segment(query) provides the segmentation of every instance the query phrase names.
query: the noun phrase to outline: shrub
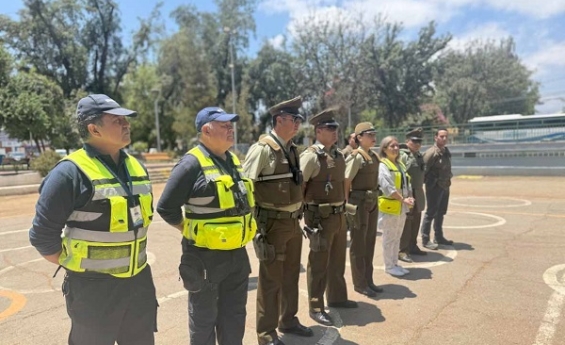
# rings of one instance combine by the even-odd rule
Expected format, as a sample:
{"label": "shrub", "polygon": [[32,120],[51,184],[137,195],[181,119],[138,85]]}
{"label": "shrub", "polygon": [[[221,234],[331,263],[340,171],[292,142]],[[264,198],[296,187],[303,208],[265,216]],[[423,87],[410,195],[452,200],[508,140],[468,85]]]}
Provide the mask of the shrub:
{"label": "shrub", "polygon": [[143,152],[147,152],[148,146],[148,145],[146,142],[138,141],[134,143],[131,146],[132,151],[139,153]]}
{"label": "shrub", "polygon": [[60,155],[53,151],[44,151],[39,157],[35,158],[31,161],[31,169],[38,172],[44,178],[49,172],[61,159]]}

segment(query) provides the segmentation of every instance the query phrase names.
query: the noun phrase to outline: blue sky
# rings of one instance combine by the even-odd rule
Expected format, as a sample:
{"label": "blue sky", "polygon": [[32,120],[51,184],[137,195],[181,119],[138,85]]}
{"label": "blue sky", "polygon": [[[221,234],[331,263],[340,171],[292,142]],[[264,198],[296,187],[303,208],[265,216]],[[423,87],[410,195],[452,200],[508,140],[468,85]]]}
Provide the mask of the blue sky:
{"label": "blue sky", "polygon": [[[439,33],[450,32],[453,36],[452,47],[460,48],[473,39],[497,39],[513,36],[517,45],[517,51],[523,61],[534,73],[534,79],[541,83],[542,105],[537,106],[536,111],[540,113],[560,112],[565,106],[565,0],[533,1],[529,0],[277,0],[260,0],[255,15],[257,27],[256,36],[251,38],[250,54],[254,55],[264,40],[270,40],[275,44],[279,43],[283,35],[291,36],[293,25],[314,13],[323,18],[330,19],[334,16],[346,14],[351,17],[368,19],[380,13],[385,15],[388,20],[402,22],[405,28],[405,34],[409,37],[414,34],[431,20],[437,21]],[[158,0],[115,0],[120,6],[125,32],[135,29],[138,17],[146,17]],[[169,30],[175,27],[167,15],[178,6],[184,4],[192,4],[204,11],[215,11],[215,6],[211,0],[164,0],[162,12]],[[17,12],[22,6],[22,0],[3,1],[1,12],[17,18]]]}

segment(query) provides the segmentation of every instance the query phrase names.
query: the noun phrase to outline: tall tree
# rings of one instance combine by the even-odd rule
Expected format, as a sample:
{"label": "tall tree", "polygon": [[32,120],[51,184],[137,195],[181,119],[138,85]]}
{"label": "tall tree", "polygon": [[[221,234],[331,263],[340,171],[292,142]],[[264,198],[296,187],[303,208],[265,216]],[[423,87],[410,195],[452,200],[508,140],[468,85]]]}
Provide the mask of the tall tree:
{"label": "tall tree", "polygon": [[446,115],[457,123],[464,123],[475,116],[486,116],[500,114],[533,114],[539,98],[538,84],[531,79],[532,72],[522,62],[515,51],[515,44],[512,37],[498,41],[474,41],[469,43],[463,51],[450,50],[439,57],[439,66],[435,80],[435,85],[437,92],[436,100]]}
{"label": "tall tree", "polygon": [[141,55],[147,51],[153,30],[153,20],[158,17],[159,3],[148,20],[141,20],[139,30],[133,35],[131,45],[127,48],[122,41],[118,5],[113,0],[24,0],[24,7],[19,13],[20,18],[17,22],[6,16],[0,16],[0,36],[16,53],[16,57],[33,66],[38,73],[53,79],[61,88],[65,96],[69,97],[74,90],[85,89],[92,92],[107,93],[115,97],[120,83],[127,70],[137,59]]}
{"label": "tall tree", "polygon": [[22,140],[32,139],[40,152],[44,150],[46,141],[51,141],[67,134],[58,131],[66,119],[64,98],[61,88],[46,77],[31,71],[21,71],[10,79],[6,86],[0,90],[0,106],[3,125],[10,137]]}

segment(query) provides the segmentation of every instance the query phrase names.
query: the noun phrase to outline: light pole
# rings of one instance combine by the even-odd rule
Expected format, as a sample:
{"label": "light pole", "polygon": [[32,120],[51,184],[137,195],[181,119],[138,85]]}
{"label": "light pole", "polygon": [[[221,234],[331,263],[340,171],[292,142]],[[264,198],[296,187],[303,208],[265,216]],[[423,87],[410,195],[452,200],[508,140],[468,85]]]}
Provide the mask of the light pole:
{"label": "light pole", "polygon": [[[224,27],[224,31],[230,36],[229,42],[229,46],[230,60],[231,62],[229,66],[231,70],[232,97],[232,113],[235,114],[236,112],[236,99],[235,80],[234,71],[235,67],[233,47],[232,40],[232,35],[237,32],[234,28],[233,30],[228,27]],[[238,136],[237,127],[237,122],[234,122],[234,147],[237,151]]]}
{"label": "light pole", "polygon": [[158,105],[158,101],[160,97],[161,92],[159,88],[155,88],[151,90],[152,94],[155,95],[154,105],[155,121],[156,132],[157,140],[157,151],[161,153],[161,144],[160,133],[159,118]]}

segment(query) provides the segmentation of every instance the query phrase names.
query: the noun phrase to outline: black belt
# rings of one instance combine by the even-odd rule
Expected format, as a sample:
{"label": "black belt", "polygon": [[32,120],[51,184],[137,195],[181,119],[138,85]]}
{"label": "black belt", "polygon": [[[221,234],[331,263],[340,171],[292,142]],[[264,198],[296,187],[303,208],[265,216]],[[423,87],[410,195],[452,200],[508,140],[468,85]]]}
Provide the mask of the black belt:
{"label": "black belt", "polygon": [[281,211],[271,210],[263,208],[257,207],[258,213],[257,211],[258,216],[266,215],[267,218],[276,219],[289,219],[293,218],[294,219],[299,218],[302,214],[302,209],[299,209],[293,212],[285,211]]}
{"label": "black belt", "polygon": [[[329,206],[333,209],[332,210],[331,214],[336,214],[341,213],[345,211],[345,204],[341,204],[343,205],[335,206]],[[313,211],[317,211],[319,207],[319,205],[313,204],[307,204],[306,203],[305,208]]]}

